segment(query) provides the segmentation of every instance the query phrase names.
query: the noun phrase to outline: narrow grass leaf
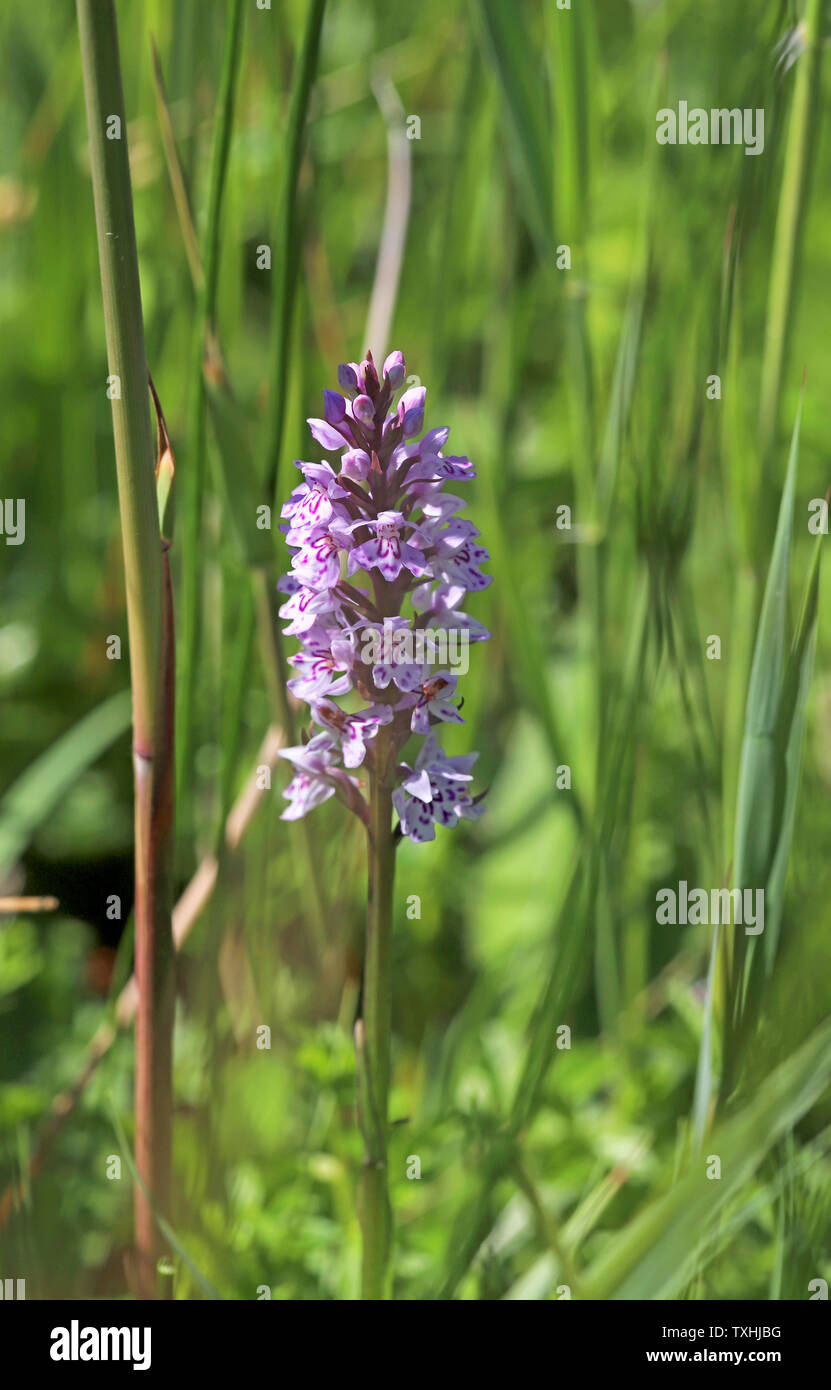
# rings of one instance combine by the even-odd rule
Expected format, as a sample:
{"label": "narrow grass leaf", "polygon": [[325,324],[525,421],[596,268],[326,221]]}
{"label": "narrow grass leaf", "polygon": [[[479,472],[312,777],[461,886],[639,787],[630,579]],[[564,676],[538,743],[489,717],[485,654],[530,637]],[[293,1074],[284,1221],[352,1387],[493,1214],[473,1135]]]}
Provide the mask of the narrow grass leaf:
{"label": "narrow grass leaf", "polygon": [[527,32],[521,8],[505,6],[500,0],[474,0],[473,9],[479,20],[479,30],[485,53],[495,72],[504,102],[510,150],[517,179],[523,194],[520,204],[543,260],[549,262],[553,252],[553,199],[550,156],[551,132],[547,117],[548,97],[540,66],[538,50]]}
{"label": "narrow grass leaf", "polygon": [[688,1276],[689,1264],[700,1241],[710,1233],[726,1204],[738,1195],[753,1175],[768,1151],[811,1107],[824,1092],[831,1074],[831,1021],[826,1021],[796,1053],[767,1077],[751,1103],[713,1134],[711,1149],[721,1160],[721,1180],[708,1180],[703,1159],[697,1160],[696,1170],[651,1204],[611,1241],[589,1270],[585,1281],[587,1297],[594,1299],[657,1299],[674,1297]]}
{"label": "narrow grass leaf", "polygon": [[35,833],[65,797],[75,782],[112,744],[130,730],[132,709],[130,691],[123,691],[111,697],[84,717],[26,769],[0,799],[0,881],[9,872]]}
{"label": "narrow grass leaf", "polygon": [[110,1106],[112,1119],[118,1142],[123,1154],[134,1183],[141,1189],[151,1208],[152,1213],[163,1236],[188,1270],[196,1283],[210,1301],[224,1301],[223,1297],[202,1272],[184,1247],[170,1224],[157,1209],[151,1199],[145,1184],[138,1171],[132,1151],[112,1100]]}
{"label": "narrow grass leaf", "polygon": [[217,479],[236,554],[240,563],[252,568],[267,567],[273,564],[274,552],[271,528],[258,525],[259,509],[264,503],[264,491],[255,470],[246,416],[228,392],[206,372],[206,392],[209,414],[216,442]]}

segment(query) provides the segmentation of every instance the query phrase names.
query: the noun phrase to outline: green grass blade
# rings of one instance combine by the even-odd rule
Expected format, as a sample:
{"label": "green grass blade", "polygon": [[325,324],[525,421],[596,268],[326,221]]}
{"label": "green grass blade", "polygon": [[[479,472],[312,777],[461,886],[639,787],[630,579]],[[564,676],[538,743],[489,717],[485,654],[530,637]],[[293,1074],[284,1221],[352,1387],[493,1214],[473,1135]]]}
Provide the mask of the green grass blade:
{"label": "green grass blade", "polygon": [[[797,785],[796,768],[792,774],[788,792],[781,722],[781,704],[784,678],[791,541],[802,407],[800,402],[792,437],[786,479],[780,504],[778,522],[757,631],[747,696],[744,732],[737,793],[734,850],[734,885],[740,889],[767,889],[780,846],[785,857],[779,856],[775,874],[776,910],[769,918],[766,901],[766,932],[771,931],[775,941],[763,952],[771,962],[781,910],[781,893],[789,845],[781,842],[781,828],[786,822],[792,827]],[[725,1051],[725,1086],[734,1079],[737,1060],[737,1041],[748,998],[749,972],[760,969],[753,964],[758,952],[758,940],[740,931],[733,936],[732,993]],[[794,721],[789,717],[787,741]],[[795,729],[794,739],[801,738],[801,729]],[[791,758],[799,752],[794,747]]]}
{"label": "green grass blade", "polygon": [[536,47],[527,32],[520,7],[507,6],[500,0],[474,0],[473,8],[485,54],[494,69],[503,98],[510,147],[515,173],[523,195],[520,204],[543,260],[550,262],[553,250],[553,197],[550,154],[551,134],[546,114],[548,102]]}
{"label": "green grass blade", "polygon": [[558,236],[567,243],[579,242],[583,239],[589,196],[589,182],[593,160],[595,104],[592,99],[592,80],[594,76],[594,22],[591,7],[576,6],[567,14],[548,4],[545,8],[545,21],[551,61],[555,126],[553,178],[557,208]]}
{"label": "green grass blade", "polygon": [[822,536],[816,542],[800,618],[786,670],[776,738],[780,769],[780,781],[785,780],[777,829],[776,848],[765,892],[766,928],[764,938],[764,954],[767,971],[772,969],[777,949],[783,909],[784,886],[796,815],[806,708],[813,672],[816,642],[820,563]]}
{"label": "green grass blade", "polygon": [[790,555],[802,407],[800,402],[792,436],[785,483],[781,499],[774,546],[772,551],[758,628],[747,698],[746,731],[749,736],[771,736],[775,728],[786,646],[786,632]]}
{"label": "green grass blade", "polygon": [[200,287],[193,341],[193,356],[186,440],[186,466],[183,471],[184,501],[180,637],[178,651],[176,720],[177,738],[177,788],[181,793],[188,783],[193,731],[199,631],[198,616],[198,593],[202,561],[201,524],[205,469],[205,406],[203,366],[206,332],[214,326],[219,265],[219,236],[237,85],[243,16],[241,0],[229,0],[218,102],[211,153],[209,189],[202,262],[204,279]]}
{"label": "green grass blade", "polygon": [[790,1130],[822,1094],[831,1075],[831,1021],[826,1021],[796,1053],[769,1075],[750,1104],[713,1134],[708,1148],[721,1159],[721,1179],[712,1181],[706,1177],[704,1156],[699,1157],[697,1168],[667,1193],[652,1203],[612,1240],[589,1270],[584,1283],[588,1299],[657,1299],[674,1297],[688,1276],[689,1264],[699,1243],[709,1233],[723,1208],[746,1185],[773,1144]]}
{"label": "green grass blade", "polygon": [[274,555],[271,527],[258,527],[258,508],[265,503],[265,492],[256,474],[246,416],[227,391],[206,375],[206,390],[208,409],[217,446],[215,453],[220,494],[227,517],[236,555],[240,563],[253,568],[272,566]]}
{"label": "green grass blade", "polygon": [[714,1079],[713,1054],[713,1014],[714,994],[721,928],[717,923],[713,929],[705,995],[703,1026],[696,1075],[692,1114],[693,1152],[699,1152],[708,1126]]}
{"label": "green grass blade", "polygon": [[288,393],[289,355],[299,258],[298,239],[297,194],[309,102],[317,67],[322,26],[326,0],[309,0],[304,33],[291,95],[286,136],[286,147],[277,212],[277,236],[273,259],[275,266],[273,283],[272,320],[268,372],[269,396],[265,427],[265,444],[267,463],[267,492],[275,507],[281,499],[280,463]]}
{"label": "green grass blade", "polygon": [[777,528],[758,625],[747,695],[743,743],[737,796],[734,853],[734,881],[737,887],[759,886],[765,882],[771,854],[774,817],[771,790],[776,785],[774,736],[776,728],[785,654],[789,571],[801,410],[800,406],[792,439],[786,481],[781,500]]}
{"label": "green grass blade", "polygon": [[771,268],[760,396],[761,403],[760,432],[763,465],[762,496],[770,479],[769,471],[775,442],[792,315],[800,249],[804,225],[814,132],[820,124],[819,102],[824,0],[807,0],[802,30],[803,49],[796,63],[795,88],[785,155]]}
{"label": "green grass blade", "polygon": [[111,1103],[111,1114],[117,1139],[134,1182],[139,1186],[150,1203],[151,1209],[160,1231],[171,1248],[178,1256],[206,1297],[212,1301],[224,1301],[223,1297],[202,1272],[182,1244],[170,1224],[153,1204],[136,1166],[134,1157],[123,1127],[113,1104]]}
{"label": "green grass blade", "polygon": [[52,744],[48,751],[35,760],[6,792],[0,801],[0,881],[10,871],[34,834],[61,802],[75,782],[112,744],[130,729],[132,710],[130,691],[123,691],[111,697],[92,711]]}

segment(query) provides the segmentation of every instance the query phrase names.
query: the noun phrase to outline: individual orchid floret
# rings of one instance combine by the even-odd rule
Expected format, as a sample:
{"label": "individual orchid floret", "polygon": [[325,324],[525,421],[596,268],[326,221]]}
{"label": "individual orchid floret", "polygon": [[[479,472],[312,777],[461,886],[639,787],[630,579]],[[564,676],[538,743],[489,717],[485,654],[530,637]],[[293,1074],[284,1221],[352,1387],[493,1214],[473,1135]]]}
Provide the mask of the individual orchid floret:
{"label": "individual orchid floret", "polygon": [[464,723],[462,716],[452,698],[455,694],[457,682],[455,677],[448,671],[439,671],[427,679],[419,686],[417,694],[405,696],[402,705],[413,704],[410,728],[414,732],[427,735],[430,730],[430,716],[442,722]]}
{"label": "individual orchid floret", "polygon": [[400,819],[402,831],[417,843],[435,839],[435,823],[453,828],[460,817],[475,818],[484,809],[474,802],[467,785],[472,779],[472,767],[478,754],[449,758],[439,747],[434,735],[430,733],[424,741],[413,769],[402,764],[403,782],[393,793],[393,803]]}
{"label": "individual orchid floret", "polygon": [[358,640],[359,659],[371,667],[371,679],[377,691],[386,691],[392,682],[401,690],[413,691],[419,685],[419,668],[415,662],[410,660],[413,630],[411,620],[401,615],[384,619],[383,623],[366,622],[362,624]]}
{"label": "individual orchid floret", "polygon": [[352,443],[351,437],[342,429],[332,425],[324,419],[316,418],[309,418],[307,422],[314,438],[323,448],[331,451],[340,450]]}
{"label": "individual orchid floret", "polygon": [[352,688],[351,672],[355,659],[355,647],[353,634],[343,632],[339,629],[329,629],[318,623],[305,633],[303,649],[289,660],[298,668],[300,675],[289,680],[286,686],[297,698],[308,701],[319,699],[324,695],[335,696],[344,694]]}
{"label": "individual orchid floret", "polygon": [[297,635],[306,632],[317,623],[329,619],[334,621],[340,618],[343,606],[340,598],[334,589],[326,588],[316,590],[303,586],[294,573],[283,577],[278,587],[290,595],[286,602],[279,608],[279,616],[289,620],[289,625],[284,629],[285,635]]}
{"label": "individual orchid floret", "polygon": [[315,464],[297,463],[304,472],[306,481],[293,490],[289,501],[282,506],[281,515],[289,524],[287,539],[290,546],[299,543],[311,528],[325,526],[335,515],[348,522],[348,514],[334,499],[348,497],[347,491],[338,483],[336,475],[327,463]]}
{"label": "individual orchid floret", "polygon": [[281,819],[292,820],[306,815],[308,811],[326,801],[346,784],[356,782],[339,767],[339,758],[330,735],[322,731],[305,745],[281,750],[279,755],[290,761],[298,771],[285,789],[283,795],[291,804],[281,815]]}
{"label": "individual orchid floret", "polygon": [[[479,591],[488,587],[492,581],[491,577],[483,574],[479,566],[489,560],[489,552],[467,535],[460,535],[457,528],[470,523],[458,523],[437,536],[433,566],[436,576],[452,584],[458,584],[471,591]],[[480,534],[473,528],[474,535]]]}
{"label": "individual orchid floret", "polygon": [[461,584],[440,583],[434,587],[429,582],[418,586],[411,594],[412,607],[418,614],[427,615],[428,626],[454,630],[459,629],[465,631],[469,642],[489,640],[490,634],[483,624],[458,608],[467,591]]}
{"label": "individual orchid floret", "polygon": [[385,579],[391,583],[398,578],[403,567],[417,577],[426,573],[425,555],[402,538],[402,531],[414,529],[400,511],[381,511],[375,520],[367,523],[374,532],[372,538],[351,551],[348,564],[348,574],[353,574],[358,567],[368,570],[377,567]]}
{"label": "individual orchid floret", "polygon": [[422,494],[429,491],[429,484],[442,484],[447,481],[471,481],[475,476],[475,471],[469,459],[461,456],[444,456],[440,454],[430,454],[425,457],[420,457],[407,471],[406,479],[408,490],[412,493]]}
{"label": "individual orchid floret", "polygon": [[316,590],[333,588],[337,585],[341,571],[341,552],[351,548],[352,544],[348,529],[333,519],[327,526],[316,527],[305,538],[300,549],[291,562],[295,575],[304,585]]}
{"label": "individual orchid floret", "polygon": [[379,705],[357,714],[348,714],[330,699],[316,701],[312,706],[312,716],[315,722],[331,732],[339,742],[345,767],[356,768],[364,761],[367,740],[373,738],[381,726],[390,723],[393,717],[393,711],[389,706]]}

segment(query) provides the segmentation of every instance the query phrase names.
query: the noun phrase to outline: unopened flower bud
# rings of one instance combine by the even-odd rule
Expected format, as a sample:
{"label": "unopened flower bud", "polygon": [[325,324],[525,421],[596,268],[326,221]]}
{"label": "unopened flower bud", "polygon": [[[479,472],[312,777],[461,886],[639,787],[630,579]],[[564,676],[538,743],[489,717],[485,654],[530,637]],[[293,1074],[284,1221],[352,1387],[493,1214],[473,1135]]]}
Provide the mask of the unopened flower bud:
{"label": "unopened flower bud", "polygon": [[404,382],[406,370],[403,354],[398,349],[387,356],[383,368],[383,375],[393,390],[397,390]]}
{"label": "unopened flower bud", "polygon": [[400,400],[398,408],[398,417],[405,438],[414,436],[422,430],[424,418],[424,407],[426,392],[424,387],[415,387],[404,393]]}
{"label": "unopened flower bud", "polygon": [[338,382],[343,392],[348,395],[352,395],[356,394],[359,388],[357,370],[353,364],[341,364],[338,368]]}
{"label": "unopened flower bud", "polygon": [[353,402],[353,413],[356,420],[367,426],[371,426],[374,424],[375,410],[373,403],[368,395],[358,395]]}
{"label": "unopened flower bud", "polygon": [[330,390],[324,389],[324,417],[331,425],[337,425],[346,417],[346,403],[344,397]]}
{"label": "unopened flower bud", "polygon": [[368,454],[362,450],[354,449],[345,452],[342,456],[341,473],[354,480],[360,481],[366,478],[370,471],[370,459]]}
{"label": "unopened flower bud", "polygon": [[380,385],[376,367],[369,351],[365,360],[361,365],[363,370],[363,379],[367,393],[373,396],[378,392]]}

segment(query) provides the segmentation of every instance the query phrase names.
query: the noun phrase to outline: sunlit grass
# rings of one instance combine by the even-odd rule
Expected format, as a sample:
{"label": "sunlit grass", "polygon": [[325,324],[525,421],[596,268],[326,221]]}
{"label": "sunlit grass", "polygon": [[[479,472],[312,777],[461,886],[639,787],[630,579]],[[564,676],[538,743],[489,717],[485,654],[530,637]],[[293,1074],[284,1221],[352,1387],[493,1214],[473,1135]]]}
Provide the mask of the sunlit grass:
{"label": "sunlit grass", "polygon": [[[477,463],[468,511],[491,548],[494,582],[475,611],[494,636],[466,679],[465,723],[447,743],[452,754],[477,748],[490,811],[473,827],[399,852],[394,910],[390,1178],[396,1221],[393,1297],[491,1298],[624,1297],[806,1298],[808,1278],[829,1276],[828,1031],[829,627],[807,504],[827,490],[829,150],[812,136],[826,80],[816,45],[786,71],[775,62],[782,8],[772,4],[751,38],[740,14],[721,4],[581,7],[428,4],[411,13],[356,5],[224,6],[224,22],[207,25],[199,3],[129,5],[119,19],[147,351],[179,468],[173,577],[180,624],[178,891],[207,863],[213,876],[181,947],[174,1066],[176,1297],[252,1298],[265,1283],[277,1298],[355,1298],[361,1258],[354,1200],[361,1170],[352,1034],[360,985],[365,865],[360,835],[328,804],[297,826],[279,822],[283,774],[272,769],[238,837],[227,818],[256,780],[267,728],[300,720],[285,699],[275,580],[285,566],[276,513],[337,355],[361,356],[387,192],[387,131],[372,88],[387,76],[422,129],[411,145],[412,200],[392,334],[428,385],[428,404]],[[0,891],[55,892],[65,905],[55,920],[0,922],[0,1178],[20,1185],[2,1239],[40,1296],[124,1291],[119,1255],[132,1241],[129,1187],[99,1178],[116,1143],[109,1100],[130,1132],[132,1052],[126,1031],[109,1048],[30,1181],[54,1096],[72,1085],[131,970],[128,930],[108,1000],[90,985],[89,953],[127,926],[130,772],[123,700],[129,679],[112,433],[77,33],[68,16],[44,34],[24,5],[10,5],[5,27],[14,82],[2,101],[9,178],[0,206],[9,251],[0,282],[8,454],[2,496],[27,497],[27,543],[0,549],[3,784],[0,799]],[[683,98],[769,110],[766,154],[655,144],[655,110]],[[680,882],[766,886],[766,934],[658,925],[655,891]],[[707,1182],[703,1156],[719,1152],[730,1179]],[[149,34],[156,37],[165,99],[155,96]],[[125,893],[120,924],[105,916],[113,892]],[[111,633],[124,636],[122,661],[105,657]],[[253,525],[258,505],[273,508],[271,531]],[[806,367],[797,449],[788,454]]]}

